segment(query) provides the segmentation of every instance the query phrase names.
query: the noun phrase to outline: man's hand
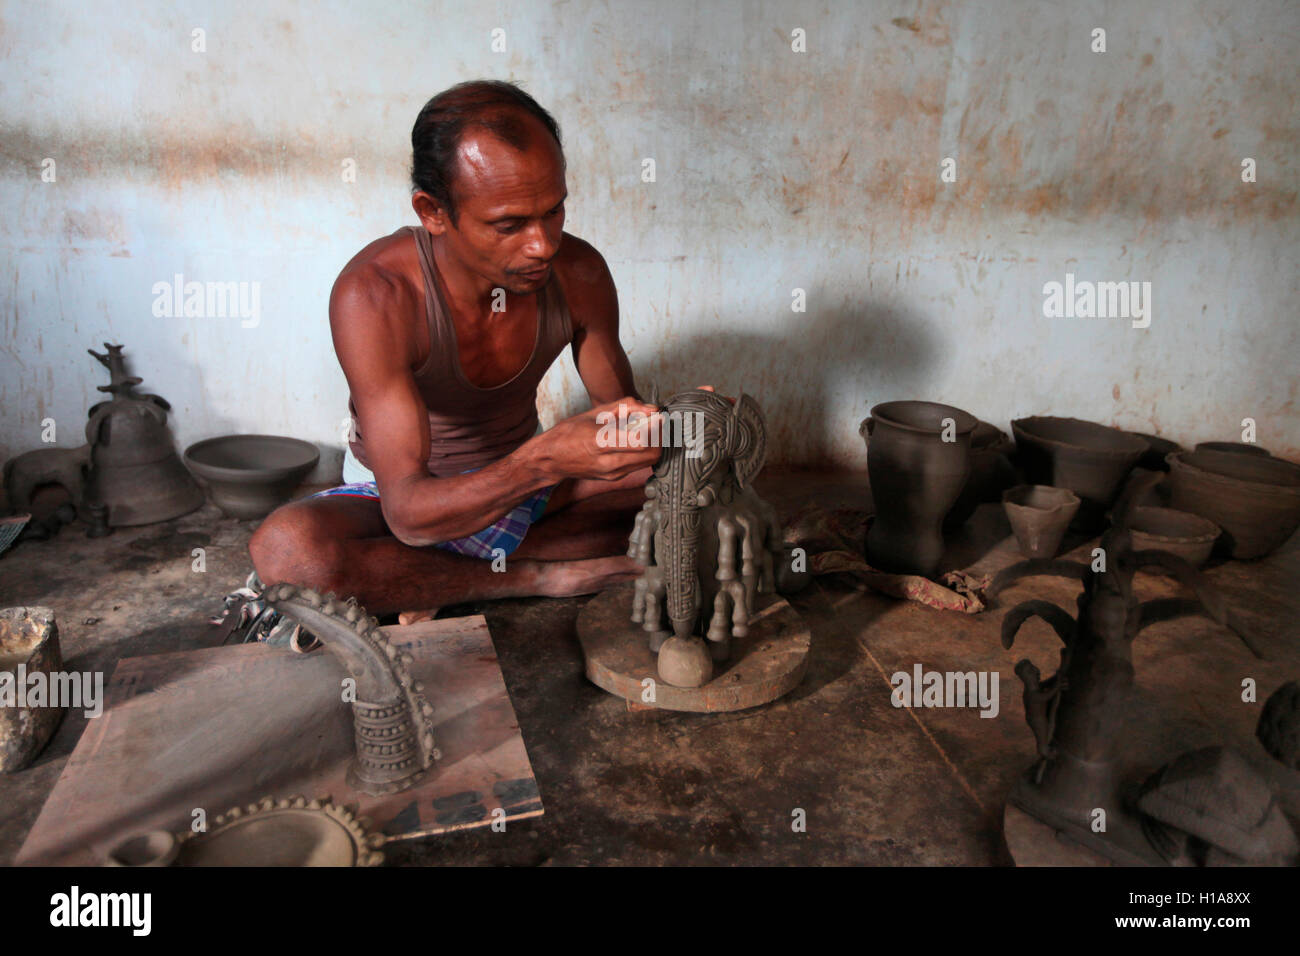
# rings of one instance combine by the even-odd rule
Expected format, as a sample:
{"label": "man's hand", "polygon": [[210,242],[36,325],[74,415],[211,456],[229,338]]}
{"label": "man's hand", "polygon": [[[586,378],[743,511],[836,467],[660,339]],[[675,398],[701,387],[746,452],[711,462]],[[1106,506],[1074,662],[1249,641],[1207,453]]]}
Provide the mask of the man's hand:
{"label": "man's hand", "polygon": [[606,480],[617,480],[637,470],[657,463],[661,455],[662,417],[656,407],[629,396],[564,420],[534,440],[546,468],[556,480],[567,478],[588,478]]}
{"label": "man's hand", "polygon": [[[716,391],[714,387],[710,385],[697,386],[697,389],[712,392]],[[735,403],[735,398],[723,395],[722,397],[726,399],[730,403],[734,405]]]}

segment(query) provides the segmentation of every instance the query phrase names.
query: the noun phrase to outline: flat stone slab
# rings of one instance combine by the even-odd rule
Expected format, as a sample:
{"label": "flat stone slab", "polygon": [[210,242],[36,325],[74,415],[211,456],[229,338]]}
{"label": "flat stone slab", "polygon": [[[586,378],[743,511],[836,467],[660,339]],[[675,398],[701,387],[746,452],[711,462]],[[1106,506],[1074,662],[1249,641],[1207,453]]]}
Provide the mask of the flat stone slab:
{"label": "flat stone slab", "polygon": [[87,726],[16,860],[21,865],[102,865],[109,850],[128,837],[158,828],[178,832],[191,826],[195,809],[202,809],[209,822],[232,807],[248,805],[265,797],[331,797],[336,804],[354,806],[388,842],[489,826],[498,820],[518,820],[543,814],[540,795],[484,617],[476,615],[383,629],[390,641],[413,657],[412,676],[425,683],[434,712],[434,735],[443,757],[414,788],[377,797],[353,790],[345,779],[355,748],[350,705],[341,700],[342,663],[325,648],[300,656],[286,648],[249,644],[122,659],[105,685],[105,711]]}
{"label": "flat stone slab", "polygon": [[[784,598],[771,594],[758,596],[758,610],[751,621],[749,636],[732,641],[732,659],[715,665],[715,677],[706,685],[695,688],[675,687],[658,677],[657,658],[649,649],[647,632],[630,620],[634,584],[625,584],[602,593],[587,604],[578,617],[577,630],[584,654],[586,676],[599,687],[638,706],[687,712],[728,712],[763,705],[783,696],[800,683],[807,669],[811,642],[810,628]],[[649,699],[647,679],[653,680],[653,699]]]}

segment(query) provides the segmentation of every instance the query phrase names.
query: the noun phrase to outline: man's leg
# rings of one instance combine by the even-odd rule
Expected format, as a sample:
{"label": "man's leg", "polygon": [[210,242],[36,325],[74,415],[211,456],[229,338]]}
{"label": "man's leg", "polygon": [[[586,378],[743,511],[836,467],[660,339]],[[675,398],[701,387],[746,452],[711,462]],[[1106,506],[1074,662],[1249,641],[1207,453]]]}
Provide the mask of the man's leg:
{"label": "man's leg", "polygon": [[598,495],[577,481],[557,514],[547,514],[532,527],[519,548],[506,561],[505,571],[493,571],[492,562],[458,555],[436,548],[413,548],[398,541],[387,528],[377,499],[341,496],[304,499],[279,508],[256,530],[248,549],[263,584],[287,582],[355,598],[373,614],[404,612],[414,608],[431,609],[474,600],[527,596],[571,596],[596,592],[612,584],[635,578],[641,569],[624,555],[631,522],[643,498],[635,488]]}

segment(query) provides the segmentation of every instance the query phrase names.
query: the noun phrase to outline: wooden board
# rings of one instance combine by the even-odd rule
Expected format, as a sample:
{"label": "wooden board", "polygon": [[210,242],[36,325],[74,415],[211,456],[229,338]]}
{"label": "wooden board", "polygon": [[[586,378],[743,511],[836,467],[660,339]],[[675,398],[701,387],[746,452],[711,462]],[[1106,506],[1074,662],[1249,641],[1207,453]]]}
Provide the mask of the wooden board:
{"label": "wooden board", "polygon": [[484,617],[476,615],[384,629],[389,639],[413,655],[413,677],[424,682],[434,713],[434,734],[443,757],[419,785],[401,793],[375,797],[351,789],[344,779],[354,749],[351,708],[342,698],[343,665],[324,648],[307,655],[257,644],[122,659],[105,687],[104,715],[89,722],[16,860],[21,865],[98,865],[122,839],[152,829],[189,829],[197,808],[210,820],[229,809],[269,796],[333,797],[334,802],[356,806],[390,840],[406,839],[541,815],[544,809]]}
{"label": "wooden board", "polygon": [[[587,677],[599,687],[633,704],[669,710],[700,712],[728,712],[765,704],[782,696],[797,686],[806,672],[811,641],[810,631],[786,599],[771,595],[761,595],[746,638],[732,639],[732,659],[715,666],[714,678],[706,685],[696,688],[675,687],[659,679],[656,657],[649,649],[646,631],[630,620],[633,586],[628,584],[604,591],[583,608],[576,626],[584,654]],[[654,701],[645,701],[646,678],[654,680]]]}
{"label": "wooden board", "polygon": [[1004,807],[1003,824],[1004,841],[1016,866],[1053,867],[1102,867],[1114,865],[1111,861],[1074,841],[1065,834],[1034,818],[1013,804],[1009,803]]}

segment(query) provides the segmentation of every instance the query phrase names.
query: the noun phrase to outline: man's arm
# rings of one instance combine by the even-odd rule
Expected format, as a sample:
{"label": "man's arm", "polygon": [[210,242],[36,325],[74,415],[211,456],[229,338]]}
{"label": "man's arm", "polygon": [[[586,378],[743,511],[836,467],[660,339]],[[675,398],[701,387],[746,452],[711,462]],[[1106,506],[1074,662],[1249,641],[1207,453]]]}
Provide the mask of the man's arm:
{"label": "man's arm", "polygon": [[628,396],[638,399],[630,363],[619,339],[619,312],[616,288],[606,262],[595,248],[577,237],[566,235],[565,242],[574,244],[573,260],[566,276],[565,291],[573,321],[574,335],[572,346],[573,360],[593,405],[602,405]]}
{"label": "man's arm", "polygon": [[470,475],[435,478],[428,474],[429,434],[427,411],[411,371],[415,345],[396,317],[415,309],[401,283],[375,269],[362,269],[341,275],[331,295],[330,318],[335,349],[349,385],[361,432],[365,437],[369,462],[378,484],[384,517],[395,536],[407,545],[424,546],[471,535],[497,519],[536,492],[567,477],[619,478],[657,459],[658,449],[598,446],[596,410],[564,421],[549,431],[528,441],[512,454]]}

